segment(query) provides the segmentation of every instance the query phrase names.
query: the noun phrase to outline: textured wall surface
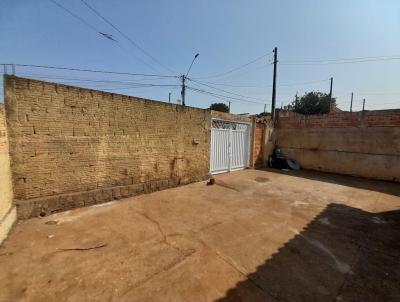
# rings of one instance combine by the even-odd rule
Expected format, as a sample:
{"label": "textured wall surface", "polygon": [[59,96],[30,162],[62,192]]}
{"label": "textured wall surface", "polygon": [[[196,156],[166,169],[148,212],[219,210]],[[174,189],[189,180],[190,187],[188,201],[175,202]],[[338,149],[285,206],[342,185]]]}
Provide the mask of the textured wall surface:
{"label": "textured wall surface", "polygon": [[[5,76],[5,97],[8,120],[14,189],[14,198],[18,201],[20,218],[108,200],[121,197],[178,185],[207,178],[209,171],[210,133],[210,111],[85,89],[9,76]],[[85,192],[92,192],[89,197]]]}
{"label": "textured wall surface", "polygon": [[259,168],[264,166],[264,153],[265,137],[266,125],[262,123],[255,123],[253,126],[253,143],[252,162],[252,166],[256,168]]}
{"label": "textured wall surface", "polygon": [[400,181],[400,110],[382,110],[351,113],[347,112],[335,114],[307,116],[296,114],[291,114],[279,117],[278,124],[277,146],[281,147],[286,156],[298,160],[304,168],[386,180]]}
{"label": "textured wall surface", "polygon": [[9,150],[6,122],[4,107],[1,103],[0,106],[0,243],[4,240],[10,228],[15,220],[15,209],[12,203],[13,198],[10,167]]}

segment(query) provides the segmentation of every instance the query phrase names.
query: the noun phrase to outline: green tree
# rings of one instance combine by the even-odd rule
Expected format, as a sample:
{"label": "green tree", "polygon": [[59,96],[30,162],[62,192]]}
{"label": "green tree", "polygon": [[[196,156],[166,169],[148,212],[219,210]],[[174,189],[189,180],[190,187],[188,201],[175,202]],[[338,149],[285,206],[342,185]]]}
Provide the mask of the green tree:
{"label": "green tree", "polygon": [[287,110],[299,113],[306,115],[318,114],[329,113],[330,111],[331,105],[334,106],[336,105],[336,99],[334,98],[330,99],[329,94],[324,93],[320,92],[313,91],[307,93],[301,97],[297,100],[292,101],[292,103],[284,107],[285,110]]}
{"label": "green tree", "polygon": [[212,105],[211,103],[210,109],[216,111],[224,112],[229,113],[229,107],[224,103],[213,103]]}
{"label": "green tree", "polygon": [[258,117],[268,116],[271,116],[271,113],[269,112],[262,112],[256,115]]}

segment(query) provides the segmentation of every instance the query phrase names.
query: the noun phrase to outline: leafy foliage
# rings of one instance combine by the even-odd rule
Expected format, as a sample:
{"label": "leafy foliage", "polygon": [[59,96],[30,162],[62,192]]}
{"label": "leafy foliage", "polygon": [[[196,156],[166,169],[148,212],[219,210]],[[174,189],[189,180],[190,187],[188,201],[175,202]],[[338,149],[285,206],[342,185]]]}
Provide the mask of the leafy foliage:
{"label": "leafy foliage", "polygon": [[320,92],[313,91],[305,94],[299,100],[295,100],[290,104],[284,107],[285,110],[287,110],[299,113],[306,115],[318,114],[329,113],[332,104],[333,107],[336,103],[336,99],[334,98],[330,99],[329,94],[324,93]]}
{"label": "leafy foliage", "polygon": [[224,103],[213,103],[212,105],[211,103],[210,109],[213,110],[223,112],[229,113],[229,107]]}
{"label": "leafy foliage", "polygon": [[269,112],[262,112],[256,115],[258,117],[268,116],[271,116],[271,113]]}

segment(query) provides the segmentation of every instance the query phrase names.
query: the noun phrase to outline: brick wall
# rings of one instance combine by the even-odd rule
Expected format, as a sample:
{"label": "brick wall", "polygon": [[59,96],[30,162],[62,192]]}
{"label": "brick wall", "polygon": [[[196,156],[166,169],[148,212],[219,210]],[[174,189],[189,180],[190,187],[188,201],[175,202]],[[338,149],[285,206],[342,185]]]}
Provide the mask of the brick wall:
{"label": "brick wall", "polygon": [[85,89],[9,76],[5,76],[5,96],[10,143],[14,190],[20,217],[28,217],[119,198],[204,179],[209,175],[210,133],[210,111]]}
{"label": "brick wall", "polygon": [[279,128],[283,129],[294,128],[348,128],[355,127],[359,128],[364,127],[400,127],[400,109],[396,109],[394,110],[383,110],[359,112],[344,112],[332,114],[310,115],[305,115],[289,112],[279,112]]}
{"label": "brick wall", "polygon": [[253,133],[252,137],[253,141],[252,150],[252,166],[255,168],[262,168],[267,166],[267,162],[268,158],[272,153],[275,145],[274,140],[274,136],[273,134],[274,130],[273,123],[270,116],[263,116],[259,117],[253,117]]}
{"label": "brick wall", "polygon": [[9,147],[5,115],[4,106],[0,103],[0,244],[5,239],[8,232],[15,220],[15,208],[12,203],[13,195],[12,191],[11,178],[10,164],[9,153]]}
{"label": "brick wall", "polygon": [[377,111],[353,112],[346,112],[331,114],[306,116],[299,114],[281,112],[278,119],[277,144],[286,156],[298,160],[303,168],[332,172],[393,181],[400,181],[400,110],[381,110]]}
{"label": "brick wall", "polygon": [[253,146],[252,159],[253,167],[258,168],[263,167],[264,165],[264,157],[263,152],[265,141],[264,130],[265,132],[265,124],[256,122],[253,126]]}

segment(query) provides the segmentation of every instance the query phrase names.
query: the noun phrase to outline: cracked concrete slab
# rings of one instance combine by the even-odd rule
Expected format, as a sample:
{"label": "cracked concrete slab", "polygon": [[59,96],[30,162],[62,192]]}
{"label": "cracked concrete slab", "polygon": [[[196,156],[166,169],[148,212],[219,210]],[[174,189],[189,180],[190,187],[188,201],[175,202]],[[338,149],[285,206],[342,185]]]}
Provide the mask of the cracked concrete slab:
{"label": "cracked concrete slab", "polygon": [[[16,226],[0,250],[0,301],[263,301],[376,301],[383,297],[385,301],[395,300],[400,294],[400,189],[398,184],[381,182],[306,171],[284,173],[273,171],[246,170],[216,176],[217,185],[209,186],[202,182],[110,203],[104,206],[84,208],[28,220]],[[94,246],[100,247],[88,250],[69,250],[73,248],[85,248]]]}

